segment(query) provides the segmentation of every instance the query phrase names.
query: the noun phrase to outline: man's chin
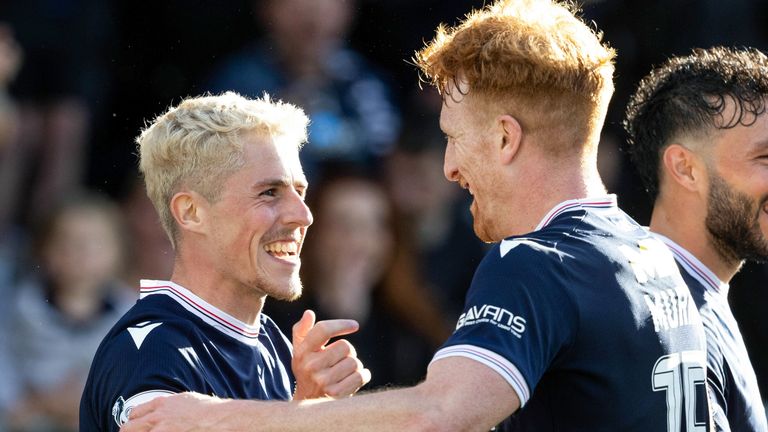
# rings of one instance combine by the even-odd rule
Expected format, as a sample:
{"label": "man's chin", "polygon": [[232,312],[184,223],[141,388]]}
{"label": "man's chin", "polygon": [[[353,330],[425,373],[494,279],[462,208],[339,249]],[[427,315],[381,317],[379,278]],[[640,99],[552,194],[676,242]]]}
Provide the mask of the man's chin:
{"label": "man's chin", "polygon": [[301,296],[303,289],[302,285],[300,281],[292,281],[287,289],[283,290],[276,290],[269,296],[275,299],[285,301],[293,301],[297,300]]}
{"label": "man's chin", "polygon": [[475,223],[473,226],[474,232],[478,239],[486,243],[492,243],[496,241],[489,235],[487,231],[482,224],[477,223],[477,219],[475,219]]}

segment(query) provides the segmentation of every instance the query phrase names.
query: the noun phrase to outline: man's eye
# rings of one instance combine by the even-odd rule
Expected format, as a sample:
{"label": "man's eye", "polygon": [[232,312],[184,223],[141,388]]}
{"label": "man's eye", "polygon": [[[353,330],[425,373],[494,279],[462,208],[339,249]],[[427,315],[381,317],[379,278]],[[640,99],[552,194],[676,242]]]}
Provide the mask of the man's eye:
{"label": "man's eye", "polygon": [[268,196],[272,197],[276,195],[277,191],[275,188],[271,188],[262,192],[261,195]]}

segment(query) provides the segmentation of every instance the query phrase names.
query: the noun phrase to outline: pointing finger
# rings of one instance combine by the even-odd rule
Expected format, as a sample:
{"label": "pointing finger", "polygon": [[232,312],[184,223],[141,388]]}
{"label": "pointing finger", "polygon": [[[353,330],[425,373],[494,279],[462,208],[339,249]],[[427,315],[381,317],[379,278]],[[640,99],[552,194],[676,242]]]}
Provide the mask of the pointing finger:
{"label": "pointing finger", "polygon": [[308,351],[319,351],[331,338],[352,333],[358,330],[359,326],[357,322],[353,320],[334,319],[336,320],[326,320],[318,322],[306,335],[303,339],[303,343],[295,347],[295,354],[300,355]]}

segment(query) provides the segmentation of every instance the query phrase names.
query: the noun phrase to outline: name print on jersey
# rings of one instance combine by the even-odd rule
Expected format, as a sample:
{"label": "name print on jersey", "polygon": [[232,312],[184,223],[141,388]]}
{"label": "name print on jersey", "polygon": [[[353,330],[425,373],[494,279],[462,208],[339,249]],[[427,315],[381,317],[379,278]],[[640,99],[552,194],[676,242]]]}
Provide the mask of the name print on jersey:
{"label": "name print on jersey", "polygon": [[[683,286],[674,287],[643,295],[646,304],[650,310],[656,332],[660,332],[691,324],[697,315],[695,305],[691,300],[687,287]],[[670,277],[677,270],[675,262],[669,259],[672,255],[666,246],[660,241],[654,238],[639,240],[637,249],[633,249],[625,245],[619,248],[629,261],[638,282],[644,284],[653,279]]]}
{"label": "name print on jersey", "polygon": [[518,338],[521,338],[526,328],[526,321],[523,317],[516,315],[504,308],[487,304],[483,304],[480,308],[476,305],[468,309],[467,312],[461,314],[457,323],[456,329],[466,326],[484,323],[491,323],[504,330],[508,331]]}
{"label": "name print on jersey", "polygon": [[674,289],[669,289],[653,294],[645,294],[644,299],[651,312],[656,333],[657,332],[673,329],[686,325],[691,324],[691,316],[696,313],[695,306],[689,299],[686,292],[680,292],[681,288],[677,287]]}

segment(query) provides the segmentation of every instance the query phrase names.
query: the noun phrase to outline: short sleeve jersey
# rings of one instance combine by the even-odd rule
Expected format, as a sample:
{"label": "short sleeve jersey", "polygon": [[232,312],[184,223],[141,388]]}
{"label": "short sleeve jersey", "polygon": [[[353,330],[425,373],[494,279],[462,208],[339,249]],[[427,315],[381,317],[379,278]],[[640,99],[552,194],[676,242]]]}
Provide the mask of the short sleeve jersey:
{"label": "short sleeve jersey", "polygon": [[520,399],[521,408],[497,428],[503,430],[544,432],[549,431],[643,431],[706,431],[709,424],[708,405],[705,388],[705,342],[703,329],[694,305],[669,250],[616,206],[615,195],[601,198],[565,201],[549,212],[532,234],[507,238],[492,248],[478,267],[454,333],[434,357],[433,362],[452,356],[468,357],[492,369],[506,380]]}
{"label": "short sleeve jersey", "polygon": [[126,421],[132,408],[157,396],[187,391],[238,399],[291,400],[294,380],[290,367],[292,353],[290,343],[270,318],[261,313],[258,326],[248,325],[213,306],[183,287],[170,281],[156,281],[142,280],[141,284],[140,299],[107,334],[94,357],[80,406],[80,431],[116,431]]}
{"label": "short sleeve jersey", "polygon": [[689,252],[665,236],[654,234],[668,246],[673,253],[701,316],[707,339],[707,381],[712,402],[713,419],[716,431],[768,431],[765,412],[755,375],[737,323],[731,311],[727,297],[729,287],[727,283],[723,282],[708,268]]}

